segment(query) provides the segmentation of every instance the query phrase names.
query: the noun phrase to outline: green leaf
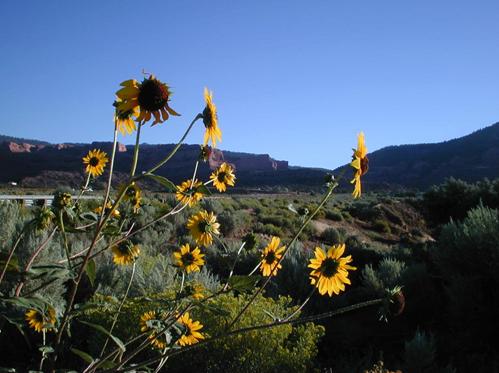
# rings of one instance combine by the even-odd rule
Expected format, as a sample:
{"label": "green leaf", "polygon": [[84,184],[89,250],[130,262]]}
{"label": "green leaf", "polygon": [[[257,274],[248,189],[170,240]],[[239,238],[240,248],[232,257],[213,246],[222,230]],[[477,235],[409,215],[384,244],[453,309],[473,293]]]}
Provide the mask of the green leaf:
{"label": "green leaf", "polygon": [[177,190],[177,188],[175,184],[166,178],[162,176],[151,174],[147,174],[143,175],[146,176],[154,180],[165,187],[166,187],[167,191],[172,192],[176,192]]}
{"label": "green leaf", "polygon": [[[7,271],[14,271],[18,272],[19,270],[18,258],[14,256],[13,256],[9,262],[7,269]],[[3,270],[3,268],[4,268],[8,258],[8,254],[6,253],[0,253],[0,269]]]}
{"label": "green leaf", "polygon": [[240,292],[249,292],[253,290],[256,284],[261,278],[261,276],[256,275],[248,276],[234,275],[236,276],[232,276],[229,280],[229,286],[234,290],[236,290]]}
{"label": "green leaf", "polygon": [[40,310],[44,308],[45,304],[47,304],[45,300],[39,297],[33,296],[35,297],[18,297],[5,299],[4,302],[6,302],[25,309],[36,309]]}
{"label": "green leaf", "polygon": [[96,266],[95,261],[96,260],[92,259],[88,261],[86,268],[86,273],[89,279],[92,286],[93,288],[96,276]]}
{"label": "green leaf", "polygon": [[94,360],[92,356],[87,353],[82,351],[75,348],[70,348],[71,351],[78,356],[84,360],[85,362],[90,363],[94,362]]}
{"label": "green leaf", "polygon": [[98,221],[99,217],[96,213],[92,212],[85,212],[80,215],[81,218],[93,221]]}
{"label": "green leaf", "polygon": [[54,352],[54,349],[50,346],[45,345],[40,347],[39,346],[39,351],[42,352],[43,355],[46,355]]}
{"label": "green leaf", "polygon": [[124,352],[126,348],[122,341],[117,337],[113,335],[107,330],[103,327],[99,325],[80,320],[78,321],[83,324],[84,324],[93,328],[101,332],[106,335],[113,340],[118,347]]}
{"label": "green leaf", "polygon": [[71,272],[67,268],[62,265],[41,265],[37,266],[34,266],[29,270],[25,272],[26,275],[34,279],[44,278],[45,279],[50,279],[54,278],[59,279],[66,279],[70,276]]}
{"label": "green leaf", "polygon": [[202,193],[202,194],[206,195],[210,195],[212,194],[210,190],[203,184],[202,184],[196,188],[196,192]]}

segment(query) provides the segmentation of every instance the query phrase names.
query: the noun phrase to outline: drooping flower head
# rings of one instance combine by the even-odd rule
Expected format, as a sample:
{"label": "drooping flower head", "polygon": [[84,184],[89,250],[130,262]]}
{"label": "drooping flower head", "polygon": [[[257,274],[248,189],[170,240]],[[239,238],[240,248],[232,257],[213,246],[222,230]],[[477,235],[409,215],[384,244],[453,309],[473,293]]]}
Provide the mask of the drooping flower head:
{"label": "drooping flower head", "polygon": [[220,167],[211,174],[210,179],[213,180],[213,184],[219,192],[225,192],[228,186],[234,186],[236,177],[235,178],[234,169],[228,163],[224,162]]}
{"label": "drooping flower head", "polygon": [[140,316],[140,327],[142,332],[150,332],[148,338],[151,344],[156,348],[160,350],[164,350],[167,345],[166,339],[164,334],[160,336],[154,329],[154,328],[147,324],[150,324],[157,320],[157,316],[155,311],[149,311]]}
{"label": "drooping flower head", "polygon": [[135,245],[129,241],[125,241],[114,245],[111,249],[113,253],[113,260],[115,264],[120,265],[126,265],[133,264],[138,257],[140,253],[140,245]]}
{"label": "drooping flower head", "polygon": [[95,149],[90,151],[89,151],[87,155],[83,158],[83,162],[86,167],[85,172],[90,175],[94,177],[100,176],[104,171],[104,169],[108,161],[107,154],[100,150]]}
{"label": "drooping flower head", "polygon": [[181,183],[177,188],[176,196],[177,200],[191,207],[193,206],[202,199],[203,195],[204,194],[199,191],[199,187],[204,184],[196,179],[194,182],[190,179]]}
{"label": "drooping flower head", "polygon": [[51,306],[47,306],[46,310],[43,312],[33,309],[26,311],[25,317],[28,322],[29,326],[39,333],[43,331],[50,331],[54,329],[56,321],[56,316],[55,309]]}
{"label": "drooping flower head", "polygon": [[138,213],[139,210],[141,206],[142,197],[142,193],[140,187],[134,182],[132,182],[130,186],[129,185],[125,193],[124,198],[125,200],[130,202],[133,208],[134,213]]}
{"label": "drooping flower head", "polygon": [[181,346],[192,345],[197,343],[201,340],[205,338],[199,331],[204,326],[198,321],[193,321],[190,317],[189,313],[185,312],[177,321],[186,328],[186,332],[178,339],[177,343]]}
{"label": "drooping flower head", "polygon": [[352,184],[354,184],[354,190],[352,194],[354,198],[359,198],[361,195],[361,176],[367,173],[369,166],[369,161],[367,157],[367,149],[365,145],[365,140],[363,131],[358,136],[358,144],[357,149],[353,149],[354,152],[352,158],[352,162],[349,164],[355,169],[354,177],[351,181]]}
{"label": "drooping flower head", "polygon": [[261,259],[260,270],[264,276],[276,276],[278,269],[282,268],[281,263],[277,264],[280,260],[282,256],[283,251],[285,250],[285,246],[279,247],[280,243],[280,237],[272,237],[271,241],[263,250],[261,255]]}
{"label": "drooping flower head", "polygon": [[210,140],[215,149],[217,141],[221,142],[222,133],[218,125],[217,109],[213,101],[213,94],[205,86],[204,93],[204,97],[206,106],[202,114],[203,121],[205,128],[204,140],[203,144],[206,145]]}
{"label": "drooping flower head", "polygon": [[327,294],[331,296],[345,290],[345,284],[352,284],[348,278],[348,270],[355,270],[356,268],[347,263],[351,263],[352,259],[350,255],[346,257],[341,257],[345,250],[345,244],[339,244],[333,246],[326,252],[319,247],[315,247],[315,258],[312,258],[308,267],[312,269],[310,274],[311,284],[317,287],[321,295]]}
{"label": "drooping flower head", "polygon": [[117,109],[124,102],[119,98],[117,98],[113,105],[116,108],[115,113],[115,120],[117,128],[121,133],[123,135],[130,134],[136,130],[135,118],[139,117],[139,110],[138,105],[129,110],[124,112]]}
{"label": "drooping flower head", "polygon": [[137,117],[137,121],[142,122],[147,122],[154,116],[154,121],[152,125],[166,121],[170,115],[179,116],[179,114],[169,107],[168,103],[170,99],[171,93],[168,85],[156,79],[154,75],[151,75],[140,82],[133,79],[125,81],[121,83],[122,88],[115,93],[121,101],[117,106],[118,113],[125,113],[138,109],[139,113]]}
{"label": "drooping flower head", "polygon": [[[110,201],[109,200],[106,204],[105,213],[106,215],[112,209],[113,205],[114,204]],[[120,211],[115,208],[112,212],[111,217],[114,218],[119,218],[120,216]],[[95,213],[100,214],[102,213],[102,206],[100,206],[94,209],[94,211]]]}
{"label": "drooping flower head", "polygon": [[204,256],[198,247],[191,250],[189,244],[183,244],[179,250],[174,252],[173,255],[175,259],[175,264],[179,267],[183,269],[188,273],[193,272],[199,272],[201,268],[205,263],[203,258]]}
{"label": "drooping flower head", "polygon": [[213,240],[213,235],[218,235],[219,233],[220,224],[217,222],[216,217],[212,211],[208,213],[205,209],[192,216],[188,219],[187,226],[191,234],[195,240],[197,244],[207,247],[211,245]]}

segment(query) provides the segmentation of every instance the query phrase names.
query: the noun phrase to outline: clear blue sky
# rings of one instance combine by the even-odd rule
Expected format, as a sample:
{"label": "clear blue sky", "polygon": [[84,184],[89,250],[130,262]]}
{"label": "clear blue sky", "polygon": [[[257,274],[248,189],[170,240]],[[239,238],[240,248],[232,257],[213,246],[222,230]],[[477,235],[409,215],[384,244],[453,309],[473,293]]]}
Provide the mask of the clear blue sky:
{"label": "clear blue sky", "polygon": [[[141,70],[145,69],[171,85],[174,92],[170,106],[184,115],[144,131],[143,141],[151,143],[170,143],[178,139],[194,115],[203,109],[203,86],[213,89],[223,135],[222,149],[271,154],[274,158],[289,160],[291,164],[332,168],[349,161],[357,132],[363,129],[370,152],[386,145],[440,141],[461,136],[499,120],[499,1],[424,0],[412,1],[390,0],[307,0],[146,1],[114,0],[98,1],[2,0],[0,4],[0,133],[55,142],[83,142],[111,140],[114,93],[122,80],[141,77]],[[188,143],[200,142],[203,130],[201,126],[188,137]],[[119,140],[130,144],[134,139],[129,136]]]}

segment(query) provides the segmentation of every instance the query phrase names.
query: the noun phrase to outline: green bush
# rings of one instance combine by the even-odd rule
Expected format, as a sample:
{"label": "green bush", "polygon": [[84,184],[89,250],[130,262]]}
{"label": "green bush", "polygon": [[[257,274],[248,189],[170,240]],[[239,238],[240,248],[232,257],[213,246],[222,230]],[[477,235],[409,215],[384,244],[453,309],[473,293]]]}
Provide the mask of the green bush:
{"label": "green bush", "polygon": [[321,234],[321,238],[324,242],[325,243],[329,245],[333,245],[341,243],[343,243],[345,239],[343,234],[337,229],[333,227],[329,227],[331,228],[326,228]]}
{"label": "green bush", "polygon": [[461,363],[455,367],[461,368],[465,371],[473,371],[475,364],[480,364],[492,371],[499,366],[498,350],[489,346],[496,346],[496,340],[499,333],[499,324],[496,317],[499,312],[499,246],[499,211],[481,206],[468,212],[467,217],[461,222],[451,222],[443,227],[437,248],[433,251],[433,258],[443,278],[448,299],[448,305],[446,321],[451,332],[448,346],[451,354],[460,351],[457,358]]}
{"label": "green bush", "polygon": [[[171,372],[188,372],[192,371],[209,372],[307,372],[313,369],[313,361],[317,353],[317,344],[324,331],[323,327],[310,323],[300,326],[287,325],[229,336],[170,358],[164,368]],[[198,308],[190,312],[192,319],[200,321],[203,326],[202,333],[208,338],[224,332],[228,320],[234,317],[248,300],[248,296],[241,295],[236,297],[227,293],[209,301],[209,306]],[[165,293],[142,298],[128,299],[123,307],[122,313],[115,328],[116,335],[123,340],[140,334],[139,321],[140,317],[144,312],[155,309],[169,300],[171,295]],[[290,298],[281,297],[276,300],[259,295],[237,324],[237,328],[269,323],[273,321],[269,313],[283,318],[294,310],[288,306]],[[102,305],[87,313],[87,321],[98,322],[102,325],[109,325],[117,307],[117,302],[107,297],[98,296],[96,300]],[[103,343],[103,336],[89,329],[87,338],[89,345],[80,348],[87,348],[96,357]],[[151,349],[145,355],[154,356],[158,353]]]}
{"label": "green bush", "polygon": [[341,221],[343,220],[343,216],[341,212],[335,209],[331,209],[333,210],[325,210],[325,218],[330,220],[337,221]]}
{"label": "green bush", "polygon": [[373,222],[373,229],[378,232],[382,233],[391,234],[391,228],[389,222],[385,220],[379,219],[378,219]]}

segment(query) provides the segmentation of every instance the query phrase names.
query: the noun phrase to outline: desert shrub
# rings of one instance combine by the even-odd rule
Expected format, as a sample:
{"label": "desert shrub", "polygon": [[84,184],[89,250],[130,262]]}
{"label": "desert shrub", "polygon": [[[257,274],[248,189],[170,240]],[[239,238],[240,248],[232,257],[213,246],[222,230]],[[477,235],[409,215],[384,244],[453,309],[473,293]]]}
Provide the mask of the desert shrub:
{"label": "desert shrub", "polygon": [[445,182],[431,188],[423,195],[422,203],[429,221],[436,225],[448,223],[450,218],[457,219],[463,219],[469,210],[477,206],[481,203],[486,206],[494,208],[499,208],[499,178],[493,181],[485,180],[475,183],[468,183],[464,181],[452,178],[450,178]]}
{"label": "desert shrub", "polygon": [[380,216],[380,210],[375,208],[372,203],[366,202],[355,202],[348,206],[347,210],[351,216],[359,219],[365,221],[373,221]]}
{"label": "desert shrub", "polygon": [[0,221],[2,222],[0,225],[0,245],[1,251],[7,252],[21,230],[22,225],[29,217],[29,212],[24,206],[16,202],[6,201],[2,201],[0,204]]}
{"label": "desert shrub", "polygon": [[326,219],[332,220],[335,221],[341,221],[343,220],[343,216],[341,212],[335,209],[328,209],[330,210],[325,210],[324,214]]}
{"label": "desert shrub", "polygon": [[263,224],[259,222],[255,226],[254,231],[258,233],[260,233],[272,236],[279,236],[279,237],[283,236],[283,231],[278,227],[272,224]]}
{"label": "desert shrub", "polygon": [[401,277],[406,268],[405,263],[399,261],[391,258],[383,258],[375,270],[372,265],[367,265],[362,271],[362,285],[375,293],[382,293],[384,289],[391,288],[400,284]]}
{"label": "desert shrub", "polygon": [[[313,359],[317,353],[316,345],[323,332],[322,327],[310,323],[299,327],[285,326],[242,334],[222,339],[174,358],[170,361],[168,369],[174,372],[196,371],[231,372],[274,372],[278,371],[295,372],[303,372],[310,371],[313,366]],[[245,314],[237,326],[241,327],[272,322],[268,312],[282,318],[293,310],[287,306],[290,298],[280,298],[276,300],[259,296],[253,307]],[[223,331],[227,316],[221,315],[211,311],[207,308],[203,308],[197,317],[202,320],[207,332],[213,336]],[[228,295],[217,298],[212,304],[216,307],[222,309],[233,317],[247,300],[246,296],[235,297]]]}
{"label": "desert shrub", "polygon": [[336,228],[332,227],[328,228],[326,228],[321,234],[320,238],[327,244],[332,245],[336,244],[343,243],[345,239],[343,234]]}
{"label": "desert shrub", "polygon": [[472,370],[476,364],[482,364],[491,371],[499,366],[498,351],[495,344],[499,328],[499,322],[496,317],[499,310],[499,273],[497,269],[499,265],[499,211],[481,206],[470,211],[462,222],[451,222],[443,227],[438,244],[433,253],[433,258],[441,274],[446,285],[446,293],[448,297],[448,316],[446,320],[452,332],[448,344],[450,352],[462,351],[458,358],[460,362],[457,369]]}
{"label": "desert shrub", "polygon": [[[305,325],[294,327],[287,325],[230,336],[171,358],[165,368],[172,372],[199,371],[236,372],[274,372],[280,370],[292,372],[307,372],[313,367],[313,360],[317,353],[317,342],[323,334],[323,327],[309,323]],[[233,318],[249,298],[245,296],[222,295],[210,301],[207,307],[198,308],[192,315],[193,319],[201,320],[207,337],[217,335],[223,332],[228,319]],[[171,293],[161,293],[143,298],[131,298],[126,301],[116,327],[116,335],[122,339],[126,340],[140,333],[139,323],[140,317],[144,312],[156,309],[166,301],[173,299]],[[274,300],[260,295],[254,304],[243,316],[236,327],[242,327],[269,323],[273,321],[268,312],[283,318],[294,310],[288,306],[290,298],[281,298]],[[116,310],[118,302],[109,297],[97,296],[95,300],[101,306],[87,312],[87,321],[109,326]],[[90,338],[84,338],[89,341],[89,346],[81,346],[96,356],[103,344],[103,336],[89,329]],[[146,352],[150,356],[154,356],[154,352]]]}
{"label": "desert shrub", "polygon": [[378,219],[373,222],[373,229],[378,232],[390,234],[391,232],[391,228],[389,222],[385,220],[381,219]]}
{"label": "desert shrub", "polygon": [[409,372],[420,373],[429,371],[434,364],[436,356],[436,342],[434,337],[431,333],[427,334],[418,330],[417,330],[414,336],[411,340],[405,342],[404,360],[406,369]]}

